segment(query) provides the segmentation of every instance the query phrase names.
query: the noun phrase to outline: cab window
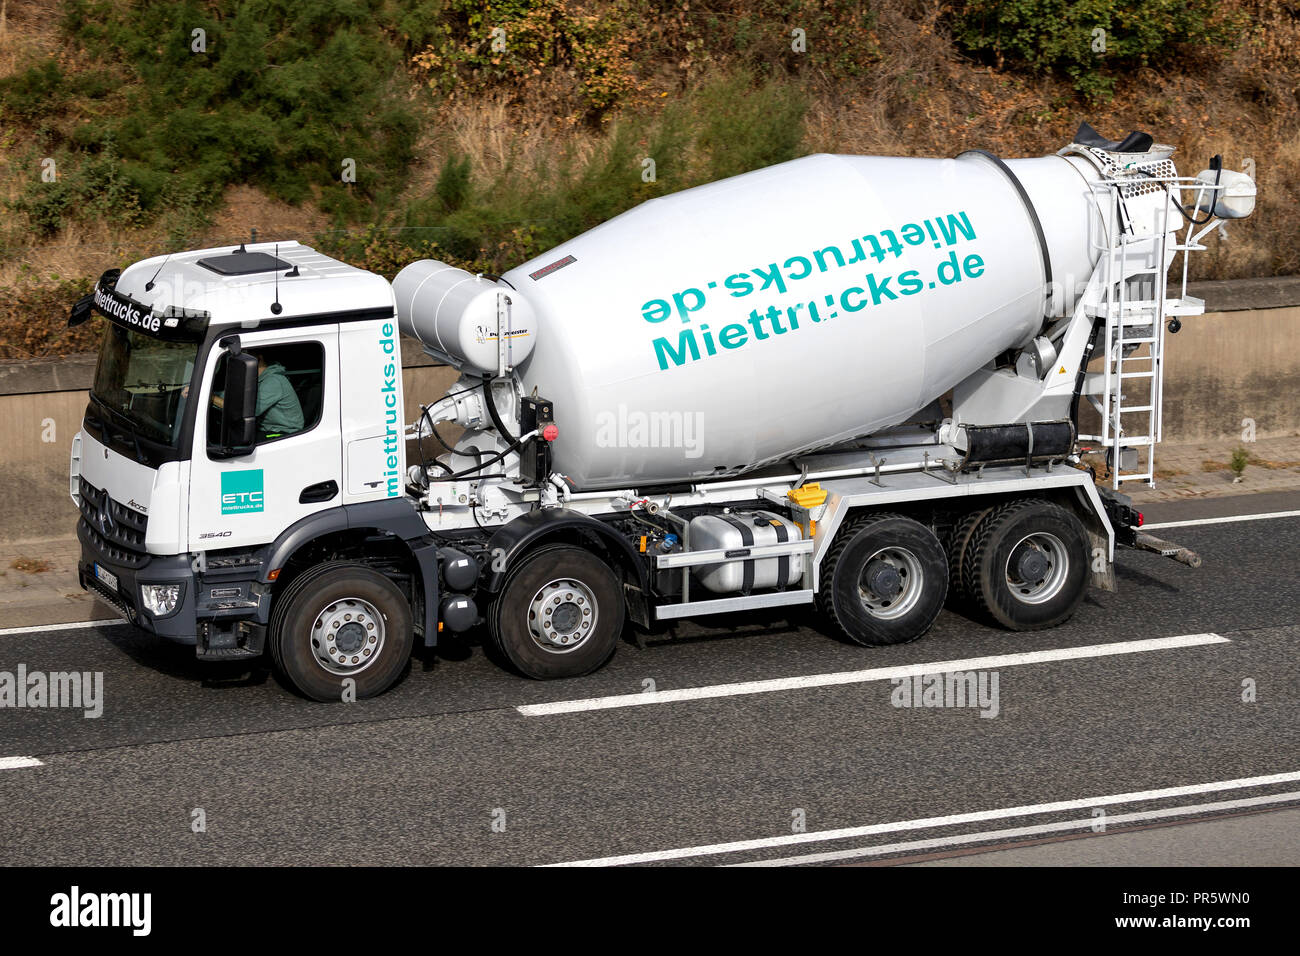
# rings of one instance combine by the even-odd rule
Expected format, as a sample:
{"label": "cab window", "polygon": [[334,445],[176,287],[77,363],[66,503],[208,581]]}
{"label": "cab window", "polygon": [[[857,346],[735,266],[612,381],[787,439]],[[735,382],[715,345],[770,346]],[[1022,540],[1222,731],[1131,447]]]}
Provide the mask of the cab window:
{"label": "cab window", "polygon": [[[256,444],[260,445],[292,436],[312,429],[319,423],[323,402],[323,377],[324,349],[318,341],[260,347],[250,347],[245,350],[258,358],[258,382],[256,408],[257,430]],[[210,430],[219,427],[224,399],[220,388],[224,386],[227,355],[223,354],[218,360],[214,375],[214,387],[209,413]]]}

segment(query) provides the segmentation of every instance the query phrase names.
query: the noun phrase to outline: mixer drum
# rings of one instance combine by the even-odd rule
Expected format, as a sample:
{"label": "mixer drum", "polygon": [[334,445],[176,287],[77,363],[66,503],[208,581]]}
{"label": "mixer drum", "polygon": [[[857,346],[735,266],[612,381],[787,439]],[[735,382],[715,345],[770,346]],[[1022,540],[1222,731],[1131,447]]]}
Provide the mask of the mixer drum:
{"label": "mixer drum", "polygon": [[554,467],[584,491],[727,476],[900,423],[1007,349],[1023,346],[1042,330],[1046,317],[1070,309],[1074,300],[1048,288],[1070,277],[1081,291],[1097,257],[1088,241],[1097,215],[1088,182],[1098,174],[1080,158],[1052,156],[1001,163],[983,153],[946,160],[815,155],[647,202],[505,274],[532,307],[542,331],[529,358],[518,363],[523,388],[553,401],[559,430]]}

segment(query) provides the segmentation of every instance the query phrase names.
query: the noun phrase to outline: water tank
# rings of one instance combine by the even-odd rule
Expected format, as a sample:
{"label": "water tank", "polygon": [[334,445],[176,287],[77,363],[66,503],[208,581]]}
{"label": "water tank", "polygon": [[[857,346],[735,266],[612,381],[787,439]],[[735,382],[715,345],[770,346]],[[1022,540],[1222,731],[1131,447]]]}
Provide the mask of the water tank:
{"label": "water tank", "polygon": [[419,340],[426,348],[467,371],[495,374],[498,368],[498,293],[506,294],[506,323],[507,365],[515,365],[528,357],[537,338],[533,313],[527,301],[511,294],[507,286],[435,260],[419,260],[399,271],[393,282],[399,325],[403,333]]}
{"label": "water tank", "polygon": [[1095,263],[1096,206],[1088,182],[1099,174],[1082,158],[1053,156],[1004,162],[975,151],[951,160],[815,155],[649,201],[507,273],[542,329],[530,357],[517,363],[525,394],[534,391],[553,402],[559,430],[555,466],[583,490],[665,483],[731,475],[902,422],[1003,351],[1028,344],[1049,317],[1071,309]]}

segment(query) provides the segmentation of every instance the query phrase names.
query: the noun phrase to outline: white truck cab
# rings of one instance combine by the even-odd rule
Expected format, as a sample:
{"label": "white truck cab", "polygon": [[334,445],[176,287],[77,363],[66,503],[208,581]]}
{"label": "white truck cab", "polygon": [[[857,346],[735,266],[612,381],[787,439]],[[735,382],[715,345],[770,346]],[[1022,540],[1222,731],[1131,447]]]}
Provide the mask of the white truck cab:
{"label": "white truck cab", "polygon": [[71,490],[80,511],[81,582],[143,629],[196,646],[200,657],[235,657],[261,654],[274,586],[297,542],[334,531],[352,538],[426,531],[406,498],[400,352],[392,289],[384,279],[291,242],[188,252],[138,262],[120,274],[107,272],[74,310],[74,322],[88,319],[92,310],[108,319],[84,424],[73,443]]}

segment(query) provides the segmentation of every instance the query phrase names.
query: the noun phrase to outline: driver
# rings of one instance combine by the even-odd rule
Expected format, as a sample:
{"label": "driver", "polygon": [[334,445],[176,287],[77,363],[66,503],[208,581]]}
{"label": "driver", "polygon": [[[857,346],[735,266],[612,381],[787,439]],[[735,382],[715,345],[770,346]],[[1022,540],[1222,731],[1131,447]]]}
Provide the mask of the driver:
{"label": "driver", "polygon": [[255,414],[259,433],[268,438],[280,437],[301,431],[304,426],[304,417],[298,397],[286,375],[284,366],[277,362],[268,365],[265,355],[258,352],[258,384]]}
{"label": "driver", "polygon": [[[304,426],[304,417],[298,397],[287,377],[284,366],[277,362],[268,364],[265,354],[258,352],[258,383],[255,413],[259,435],[262,439],[283,437],[302,430]],[[212,402],[215,407],[222,408],[224,404],[223,396],[213,394]]]}

